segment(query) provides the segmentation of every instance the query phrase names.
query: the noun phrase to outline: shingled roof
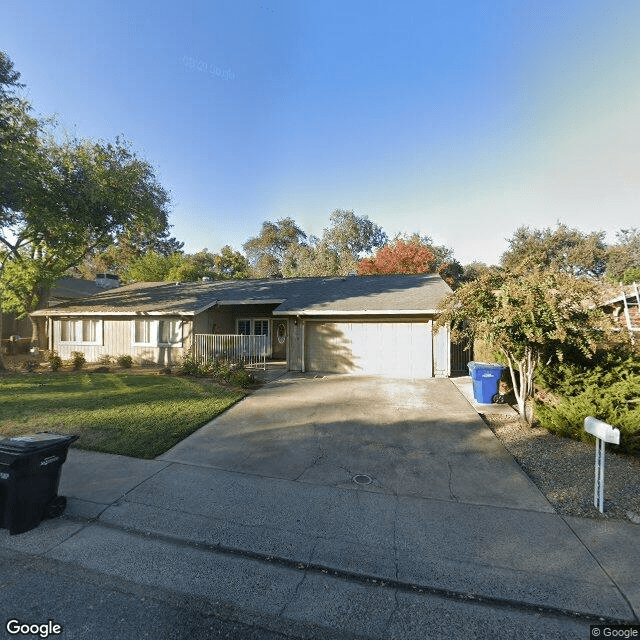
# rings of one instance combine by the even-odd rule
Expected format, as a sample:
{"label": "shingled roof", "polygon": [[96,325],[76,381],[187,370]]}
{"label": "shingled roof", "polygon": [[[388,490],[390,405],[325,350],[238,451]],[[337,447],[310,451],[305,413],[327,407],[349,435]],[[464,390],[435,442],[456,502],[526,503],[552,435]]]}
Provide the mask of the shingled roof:
{"label": "shingled roof", "polygon": [[216,306],[259,304],[277,304],[274,315],[336,315],[376,313],[399,313],[418,314],[433,313],[440,302],[452,289],[436,274],[410,275],[326,277],[256,280],[229,280],[206,282],[166,283],[138,283],[105,291],[89,297],[34,312],[35,316],[102,315],[195,315]]}

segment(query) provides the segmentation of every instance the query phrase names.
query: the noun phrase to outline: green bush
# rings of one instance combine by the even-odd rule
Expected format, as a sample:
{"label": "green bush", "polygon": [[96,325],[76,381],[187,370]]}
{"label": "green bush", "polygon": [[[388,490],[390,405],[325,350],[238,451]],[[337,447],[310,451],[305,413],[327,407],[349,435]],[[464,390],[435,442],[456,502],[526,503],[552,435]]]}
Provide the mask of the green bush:
{"label": "green bush", "polygon": [[215,377],[225,382],[229,382],[231,378],[232,370],[232,366],[228,362],[224,361],[219,361],[215,363],[214,371],[213,372]]}
{"label": "green bush", "polygon": [[47,351],[46,354],[46,358],[49,365],[51,371],[57,371],[62,365],[62,358],[58,355],[57,351]]}
{"label": "green bush", "polygon": [[542,367],[538,373],[537,382],[543,387],[566,397],[572,397],[581,393],[588,387],[593,384],[606,387],[630,376],[640,375],[640,358],[619,349],[597,353],[593,360],[584,362],[575,360],[554,365],[550,367]]}
{"label": "green bush", "polygon": [[238,368],[231,373],[230,381],[233,385],[238,386],[244,388],[248,387],[255,382],[255,378],[253,374],[247,371],[243,368]]}
{"label": "green bush", "polygon": [[613,359],[608,367],[605,361],[588,371],[571,365],[560,365],[552,372],[546,371],[542,377],[553,391],[561,396],[559,402],[546,404],[536,401],[536,415],[541,425],[551,431],[563,436],[584,440],[591,438],[583,430],[585,416],[592,416],[610,424],[621,432],[620,444],[615,450],[625,453],[640,454],[640,361],[636,358],[630,357],[623,361]]}
{"label": "green bush", "polygon": [[253,374],[247,371],[242,364],[234,364],[225,359],[211,360],[200,363],[196,362],[192,354],[186,354],[183,358],[181,372],[185,375],[212,378],[220,382],[229,383],[241,387],[247,387],[255,382],[255,378]]}
{"label": "green bush", "polygon": [[30,372],[34,372],[38,367],[38,361],[33,359],[29,359],[22,362],[22,366],[26,371]]}
{"label": "green bush", "polygon": [[122,368],[131,368],[133,364],[133,359],[131,355],[119,355],[116,360],[117,365]]}
{"label": "green bush", "polygon": [[107,354],[104,354],[99,357],[98,362],[99,364],[107,366],[111,364],[113,361],[113,357]]}
{"label": "green bush", "polygon": [[183,356],[181,372],[186,375],[190,375],[197,376],[200,372],[200,368],[194,357],[192,353],[188,353]]}
{"label": "green bush", "polygon": [[79,351],[72,351],[71,354],[71,363],[74,370],[81,370],[86,363],[86,358],[84,353]]}

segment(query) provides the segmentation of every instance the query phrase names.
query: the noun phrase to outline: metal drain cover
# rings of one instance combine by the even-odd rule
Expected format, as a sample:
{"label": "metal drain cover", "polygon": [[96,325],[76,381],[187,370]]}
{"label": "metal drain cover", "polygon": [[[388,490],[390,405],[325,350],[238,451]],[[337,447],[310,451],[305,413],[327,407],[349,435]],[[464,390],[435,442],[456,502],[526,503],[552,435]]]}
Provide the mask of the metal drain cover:
{"label": "metal drain cover", "polygon": [[362,485],[366,485],[371,484],[373,480],[370,476],[363,474],[357,474],[359,475],[355,475],[352,479],[356,484]]}

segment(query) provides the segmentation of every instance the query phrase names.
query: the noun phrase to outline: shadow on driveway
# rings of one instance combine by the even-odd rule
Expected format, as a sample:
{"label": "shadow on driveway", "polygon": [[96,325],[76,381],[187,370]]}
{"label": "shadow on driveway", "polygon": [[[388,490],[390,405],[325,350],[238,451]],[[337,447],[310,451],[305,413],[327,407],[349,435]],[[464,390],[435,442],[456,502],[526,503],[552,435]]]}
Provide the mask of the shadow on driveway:
{"label": "shadow on driveway", "polygon": [[[547,502],[449,379],[406,380],[344,375],[310,377],[293,374],[276,380],[245,399],[158,458],[163,461],[208,467],[274,478],[402,496],[411,496],[467,503],[553,511]],[[352,479],[357,475],[369,476],[370,484],[358,484]]]}

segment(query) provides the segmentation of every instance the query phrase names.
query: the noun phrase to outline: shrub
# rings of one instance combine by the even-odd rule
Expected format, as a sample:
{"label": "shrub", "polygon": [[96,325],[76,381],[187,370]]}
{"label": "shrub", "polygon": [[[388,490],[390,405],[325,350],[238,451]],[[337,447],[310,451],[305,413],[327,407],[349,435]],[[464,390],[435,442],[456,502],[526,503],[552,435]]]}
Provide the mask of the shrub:
{"label": "shrub", "polygon": [[46,359],[50,367],[51,371],[57,371],[62,365],[62,358],[58,355],[57,351],[47,351],[46,354]]}
{"label": "shrub", "polygon": [[212,378],[220,382],[230,383],[236,386],[247,387],[255,382],[255,378],[253,374],[246,371],[242,364],[233,364],[226,359],[210,360],[200,363],[196,362],[192,354],[186,354],[183,358],[181,372],[183,375],[187,375]]}
{"label": "shrub", "polygon": [[563,436],[584,440],[591,439],[583,430],[585,416],[593,416],[621,430],[620,444],[615,450],[625,453],[636,454],[640,453],[640,361],[632,357],[622,360],[617,356],[612,356],[607,363],[607,357],[597,366],[589,370],[573,365],[558,365],[553,372],[546,371],[542,379],[560,396],[557,401],[544,404],[540,402],[536,402],[536,415],[541,425],[551,431]]}
{"label": "shrub", "polygon": [[74,370],[81,370],[86,363],[86,358],[84,353],[79,351],[72,351],[71,354],[71,363]]}
{"label": "shrub", "polygon": [[104,354],[99,357],[98,362],[99,364],[107,366],[111,364],[113,361],[113,357],[107,354]]}
{"label": "shrub", "polygon": [[29,372],[33,372],[37,369],[38,365],[39,364],[37,360],[31,359],[29,359],[22,362],[22,366],[25,370]]}
{"label": "shrub", "polygon": [[200,372],[200,368],[194,357],[192,353],[186,353],[183,357],[181,371],[185,375],[190,375],[197,376]]}
{"label": "shrub", "polygon": [[255,382],[255,378],[253,374],[247,371],[243,367],[232,372],[230,379],[231,383],[237,386],[244,388],[248,387]]}
{"label": "shrub", "polygon": [[121,355],[117,357],[116,362],[119,367],[124,368],[131,368],[133,364],[133,359],[131,355],[125,354],[127,355]]}
{"label": "shrub", "polygon": [[214,366],[213,372],[215,376],[225,382],[227,382],[231,379],[232,369],[230,364],[226,361],[217,361]]}

